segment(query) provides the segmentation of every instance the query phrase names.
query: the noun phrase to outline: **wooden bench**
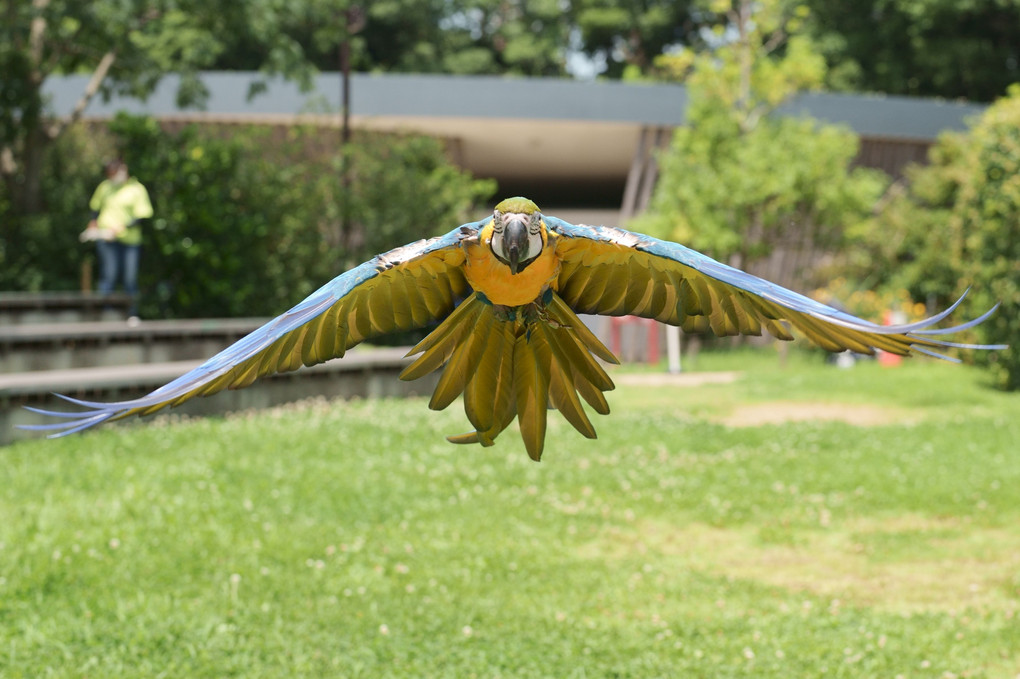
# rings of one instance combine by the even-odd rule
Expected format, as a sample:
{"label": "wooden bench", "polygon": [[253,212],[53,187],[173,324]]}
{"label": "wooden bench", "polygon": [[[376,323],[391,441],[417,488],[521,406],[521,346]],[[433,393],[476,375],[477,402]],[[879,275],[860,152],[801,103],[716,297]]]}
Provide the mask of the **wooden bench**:
{"label": "wooden bench", "polygon": [[64,292],[0,292],[0,328],[16,325],[37,323],[78,322],[106,320],[123,320],[127,318],[131,300],[126,294],[118,293],[104,296],[98,293]]}
{"label": "wooden bench", "polygon": [[154,363],[207,358],[261,326],[267,319],[207,319],[160,321],[144,321],[132,326],[124,322],[59,323],[0,326],[0,374],[22,372]]}

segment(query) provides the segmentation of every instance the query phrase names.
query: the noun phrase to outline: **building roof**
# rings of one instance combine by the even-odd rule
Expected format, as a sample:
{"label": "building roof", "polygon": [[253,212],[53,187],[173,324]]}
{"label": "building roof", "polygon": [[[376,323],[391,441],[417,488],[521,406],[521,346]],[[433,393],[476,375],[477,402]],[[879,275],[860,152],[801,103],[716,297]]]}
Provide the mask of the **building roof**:
{"label": "building roof", "polygon": [[[684,124],[687,99],[685,87],[679,84],[483,76],[457,76],[418,74],[356,74],[351,75],[351,114],[356,117],[521,119],[673,126]],[[164,117],[203,117],[241,119],[266,119],[304,115],[336,114],[340,105],[340,79],[337,73],[319,73],[310,92],[302,92],[295,83],[271,77],[264,93],[248,99],[249,87],[261,77],[252,72],[207,72],[201,77],[211,94],[204,109],[180,110],[175,104],[178,76],[168,74],[146,101],[118,95],[106,101],[96,97],[85,112],[88,117],[101,118],[122,111]],[[969,118],[984,111],[985,105],[910,97],[829,93],[804,93],[779,110],[788,114],[808,115],[826,122],[846,124],[862,136],[930,140],[946,129],[964,129]],[[44,87],[58,116],[68,114],[84,90],[88,75],[51,77]]]}
{"label": "building roof", "polygon": [[[351,74],[351,117],[353,126],[365,129],[412,131],[456,140],[460,163],[479,175],[498,177],[504,184],[586,180],[590,186],[617,184],[626,175],[639,143],[642,128],[681,126],[686,121],[687,92],[680,84],[505,77],[404,74]],[[262,77],[252,72],[207,72],[202,77],[210,95],[203,110],[181,110],[175,105],[178,77],[169,74],[146,101],[116,95],[107,101],[97,96],[86,109],[85,118],[102,119],[121,111],[167,119],[228,122],[291,122],[300,118],[337,124],[341,87],[339,73],[319,73],[308,93],[283,78],[268,78],[266,91],[249,99],[249,88]],[[810,116],[825,122],[845,124],[864,138],[931,142],[941,131],[964,129],[971,118],[985,109],[983,105],[902,97],[806,92],[780,109],[783,114]],[[86,75],[48,78],[45,87],[55,114],[68,115],[86,87]]]}

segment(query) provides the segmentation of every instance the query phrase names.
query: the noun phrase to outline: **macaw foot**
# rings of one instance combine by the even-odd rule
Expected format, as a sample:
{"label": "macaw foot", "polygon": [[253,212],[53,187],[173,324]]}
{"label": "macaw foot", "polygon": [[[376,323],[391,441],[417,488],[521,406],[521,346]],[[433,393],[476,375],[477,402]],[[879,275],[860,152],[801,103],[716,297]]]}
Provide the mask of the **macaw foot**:
{"label": "macaw foot", "polygon": [[496,304],[492,304],[493,314],[496,319],[503,322],[510,322],[515,321],[518,317],[518,311],[521,307],[515,307]]}
{"label": "macaw foot", "polygon": [[552,300],[553,293],[552,289],[546,289],[533,303],[517,306],[510,306],[493,303],[481,293],[475,293],[481,301],[492,306],[494,316],[497,320],[505,322],[520,322],[523,326],[528,327],[540,322],[548,325],[553,328],[570,328],[569,324],[564,323],[549,312],[546,307]]}
{"label": "macaw foot", "polygon": [[525,306],[525,318],[528,325],[536,323],[542,323],[552,328],[558,329],[563,328],[571,328],[569,324],[563,322],[550,314],[545,305],[536,302]]}
{"label": "macaw foot", "polygon": [[489,447],[494,445],[494,437],[487,432],[473,431],[457,435],[451,435],[446,437],[449,442],[457,444],[465,444],[478,443],[485,447]]}

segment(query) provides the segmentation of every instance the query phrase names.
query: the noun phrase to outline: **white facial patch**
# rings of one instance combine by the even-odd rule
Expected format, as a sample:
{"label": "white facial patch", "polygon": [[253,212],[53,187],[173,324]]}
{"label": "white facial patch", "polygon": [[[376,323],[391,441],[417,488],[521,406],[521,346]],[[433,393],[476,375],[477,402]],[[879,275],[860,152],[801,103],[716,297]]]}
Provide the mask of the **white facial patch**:
{"label": "white facial patch", "polygon": [[526,230],[526,243],[518,242],[521,255],[519,260],[522,267],[534,259],[541,253],[543,246],[541,220],[541,213],[536,212],[531,214],[517,213],[503,213],[495,210],[493,218],[493,231],[490,244],[495,255],[501,260],[508,263],[511,259],[510,245],[507,241],[507,234],[509,225],[515,222],[524,222]]}

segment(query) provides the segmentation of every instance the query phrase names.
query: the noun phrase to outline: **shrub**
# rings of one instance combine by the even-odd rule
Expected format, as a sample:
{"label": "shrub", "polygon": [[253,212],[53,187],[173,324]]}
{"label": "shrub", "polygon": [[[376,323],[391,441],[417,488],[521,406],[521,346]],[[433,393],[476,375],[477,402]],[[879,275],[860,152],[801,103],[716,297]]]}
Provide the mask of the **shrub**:
{"label": "shrub", "polygon": [[[82,129],[64,136],[52,147],[45,175],[46,214],[30,219],[14,220],[0,195],[0,218],[13,225],[0,234],[0,287],[27,290],[77,289],[82,259],[92,256],[91,249],[76,240],[87,219],[89,197],[102,177],[102,161],[118,152],[149,191],[156,215],[144,227],[140,311],[147,318],[276,315],[349,267],[393,247],[449,230],[472,218],[476,202],[490,198],[494,182],[474,179],[448,162],[442,143],[431,138],[358,135],[345,151],[351,181],[343,183],[341,158],[326,141],[330,132],[311,128],[242,127],[214,129],[191,126],[168,132],[151,118],[120,115],[111,122],[108,132]],[[340,216],[347,215],[347,228],[342,230]]]}
{"label": "shrub", "polygon": [[1016,86],[975,121],[967,133],[944,133],[929,153],[930,165],[910,169],[908,186],[889,200],[874,220],[852,233],[858,255],[847,260],[848,275],[858,277],[865,266],[878,273],[867,282],[890,289],[907,288],[914,298],[927,301],[929,309],[946,306],[971,287],[973,298],[965,309],[977,313],[1001,302],[1001,309],[972,333],[971,340],[1012,345],[1007,351],[974,354],[973,359],[990,364],[999,386],[1011,390],[1020,389],[1020,234],[1020,86]]}
{"label": "shrub", "polygon": [[47,149],[41,189],[45,211],[41,214],[26,216],[17,214],[10,196],[4,195],[4,183],[0,185],[0,290],[36,291],[49,290],[76,290],[81,286],[82,262],[93,259],[94,246],[81,244],[77,237],[88,221],[88,200],[103,175],[103,162],[114,153],[111,138],[103,129],[79,126],[66,131],[57,142]]}

